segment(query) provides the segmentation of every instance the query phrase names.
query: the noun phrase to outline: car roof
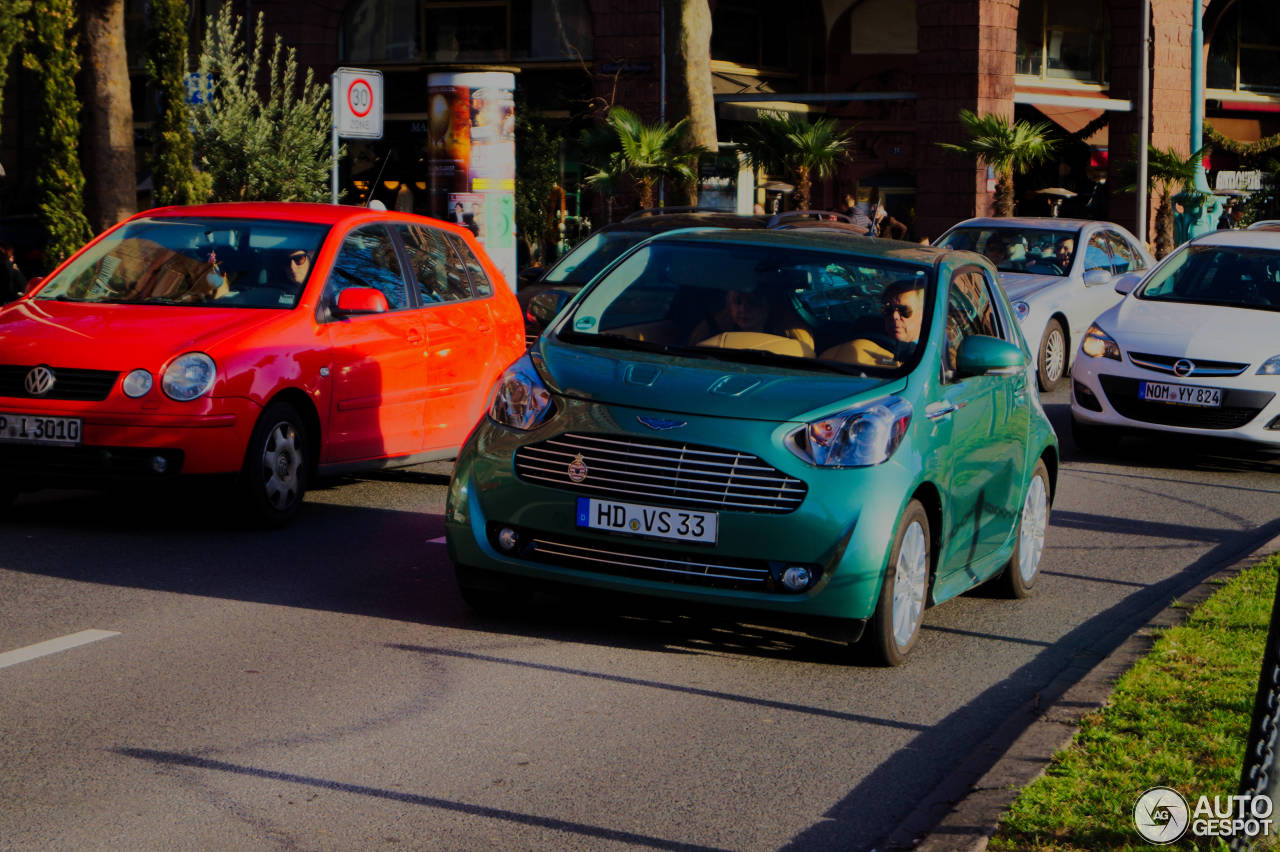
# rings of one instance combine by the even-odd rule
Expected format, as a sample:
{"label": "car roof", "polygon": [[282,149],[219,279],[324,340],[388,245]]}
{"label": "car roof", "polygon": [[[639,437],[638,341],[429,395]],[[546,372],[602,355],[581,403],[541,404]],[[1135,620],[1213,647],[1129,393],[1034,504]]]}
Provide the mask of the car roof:
{"label": "car roof", "polygon": [[1234,247],[1251,247],[1273,249],[1280,249],[1280,231],[1262,229],[1252,230],[1235,230],[1226,229],[1211,232],[1190,241],[1197,245],[1208,245]]}
{"label": "car roof", "polygon": [[[132,218],[157,217],[198,217],[252,219],[268,219],[329,225],[367,219],[382,221],[397,219],[408,221],[422,221],[428,218],[394,211],[381,211],[358,206],[303,202],[229,202],[196,205],[160,207],[142,211]],[[431,219],[430,224],[448,226],[447,222]],[[465,231],[459,225],[452,230]]]}
{"label": "car roof", "polygon": [[923,265],[933,266],[945,257],[963,255],[972,258],[980,257],[969,252],[962,252],[951,249],[891,240],[851,239],[850,233],[818,228],[776,230],[714,230],[690,231],[672,235],[654,237],[655,241],[678,241],[692,243],[728,244],[748,246],[773,246],[789,249],[812,249],[872,258],[881,258]]}
{"label": "car roof", "polygon": [[640,216],[604,226],[597,232],[611,232],[618,231],[653,234],[681,228],[702,227],[745,229],[764,229],[767,225],[770,217],[763,215],[705,211],[707,212],[696,212],[664,213]]}
{"label": "car roof", "polygon": [[1110,221],[1053,217],[976,217],[958,223],[952,228],[967,227],[1004,228],[1018,227],[1027,228],[1044,228],[1058,230],[1076,230],[1090,224],[1104,225],[1108,227],[1123,228]]}

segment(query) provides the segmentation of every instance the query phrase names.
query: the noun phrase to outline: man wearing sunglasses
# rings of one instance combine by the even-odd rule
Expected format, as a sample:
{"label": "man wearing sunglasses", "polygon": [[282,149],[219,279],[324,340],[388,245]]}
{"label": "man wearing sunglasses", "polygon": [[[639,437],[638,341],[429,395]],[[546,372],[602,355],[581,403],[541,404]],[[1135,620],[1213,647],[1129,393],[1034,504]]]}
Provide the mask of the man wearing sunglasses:
{"label": "man wearing sunglasses", "polygon": [[299,250],[291,253],[288,257],[286,275],[288,280],[295,284],[300,288],[306,281],[310,271],[312,262],[311,255],[307,252]]}
{"label": "man wearing sunglasses", "polygon": [[897,367],[909,359],[919,340],[924,315],[924,283],[921,278],[896,280],[884,290],[882,297],[882,332],[873,333],[834,347],[822,353],[821,358],[864,366]]}

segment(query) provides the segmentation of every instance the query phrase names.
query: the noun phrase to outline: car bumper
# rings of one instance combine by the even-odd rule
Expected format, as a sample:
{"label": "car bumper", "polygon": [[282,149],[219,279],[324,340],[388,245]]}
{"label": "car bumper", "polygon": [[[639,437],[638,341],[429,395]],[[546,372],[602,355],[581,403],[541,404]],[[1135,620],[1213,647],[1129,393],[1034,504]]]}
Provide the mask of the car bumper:
{"label": "car bumper", "polygon": [[[1082,423],[1234,440],[1280,448],[1280,376],[1259,376],[1249,371],[1239,376],[1178,377],[1142,368],[1125,361],[1092,357],[1080,352],[1072,371],[1071,409],[1073,417]],[[1221,392],[1221,406],[1206,407],[1141,400],[1137,397],[1139,384],[1145,381],[1187,386],[1219,388]]]}
{"label": "car bumper", "polygon": [[82,421],[81,440],[78,445],[34,445],[22,443],[0,443],[0,473],[25,481],[43,484],[50,481],[73,480],[170,478],[179,474],[213,474],[238,472],[243,464],[245,448],[261,407],[246,398],[202,399],[180,413],[171,410],[149,411],[101,403],[90,404],[74,402],[0,398],[0,411],[59,417],[76,417]]}
{"label": "car bumper", "polygon": [[[456,462],[445,514],[450,556],[456,564],[491,572],[635,594],[733,606],[787,615],[862,620],[874,613],[896,524],[915,483],[910,471],[893,460],[872,468],[835,470],[812,467],[782,447],[782,438],[799,425],[688,416],[674,441],[672,432],[654,432],[638,424],[637,416],[653,413],[619,406],[560,400],[562,411],[542,428],[524,434],[483,419]],[[577,499],[587,495],[622,500],[571,485],[537,483],[516,473],[516,452],[524,447],[569,434],[595,433],[633,440],[677,443],[749,453],[808,487],[801,503],[789,512],[718,510],[718,539],[713,546],[592,530],[576,525]],[[779,580],[783,571],[793,565],[803,566],[817,577],[804,591],[787,591]],[[634,504],[680,508],[678,502],[635,492],[624,499]],[[498,543],[497,532],[505,527],[519,534],[517,546],[505,552]]]}

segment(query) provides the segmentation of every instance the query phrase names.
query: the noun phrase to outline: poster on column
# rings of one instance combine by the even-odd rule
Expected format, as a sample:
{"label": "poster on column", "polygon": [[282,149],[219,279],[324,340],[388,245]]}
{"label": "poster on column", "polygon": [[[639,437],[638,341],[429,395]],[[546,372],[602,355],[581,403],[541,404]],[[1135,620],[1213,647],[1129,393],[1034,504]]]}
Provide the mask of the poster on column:
{"label": "poster on column", "polygon": [[429,75],[429,119],[428,150],[432,213],[440,218],[458,223],[472,230],[513,290],[516,283],[516,236],[514,223],[515,157],[514,75],[506,72],[440,72]]}

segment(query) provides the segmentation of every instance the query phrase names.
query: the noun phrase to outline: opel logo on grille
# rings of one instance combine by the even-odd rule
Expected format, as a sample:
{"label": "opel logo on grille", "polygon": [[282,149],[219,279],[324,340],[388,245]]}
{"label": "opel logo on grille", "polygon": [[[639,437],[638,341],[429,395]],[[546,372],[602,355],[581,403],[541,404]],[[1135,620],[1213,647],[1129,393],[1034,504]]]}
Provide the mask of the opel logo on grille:
{"label": "opel logo on grille", "polygon": [[1187,359],[1179,359],[1173,366],[1173,373],[1178,376],[1183,377],[1187,376],[1193,373],[1195,369],[1194,363]]}
{"label": "opel logo on grille", "polygon": [[588,474],[588,468],[580,452],[568,465],[567,472],[569,479],[575,483],[580,483],[586,479]]}
{"label": "opel logo on grille", "polygon": [[56,378],[53,370],[46,365],[39,365],[30,370],[25,376],[24,383],[25,390],[32,396],[41,396],[50,392],[54,387]]}

